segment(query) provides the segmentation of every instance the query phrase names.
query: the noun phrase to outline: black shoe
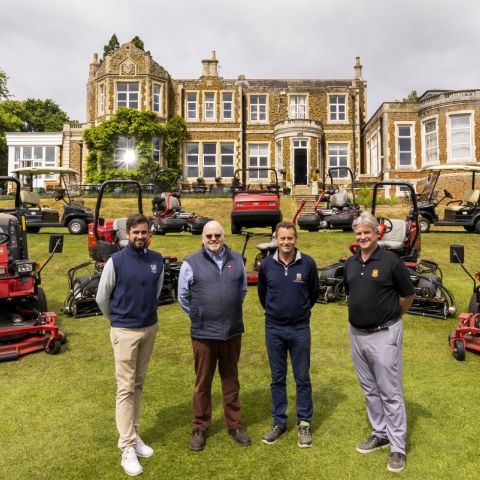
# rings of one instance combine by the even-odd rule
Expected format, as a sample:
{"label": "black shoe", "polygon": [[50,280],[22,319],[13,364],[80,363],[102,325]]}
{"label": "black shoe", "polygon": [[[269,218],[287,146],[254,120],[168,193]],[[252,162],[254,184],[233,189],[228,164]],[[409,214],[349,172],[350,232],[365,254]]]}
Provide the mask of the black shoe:
{"label": "black shoe", "polygon": [[369,453],[381,449],[389,447],[389,439],[380,439],[373,434],[369,439],[357,446],[356,450],[360,453]]}
{"label": "black shoe", "polygon": [[241,445],[242,446],[247,446],[251,445],[252,442],[250,436],[241,428],[236,428],[238,429],[228,430],[228,434],[232,436],[237,444]]}
{"label": "black shoe", "polygon": [[272,444],[276,443],[279,438],[286,434],[287,430],[286,426],[274,425],[270,431],[262,437],[262,442],[268,444]]}
{"label": "black shoe", "polygon": [[299,437],[298,446],[302,448],[311,447],[313,443],[312,434],[311,436],[310,426],[308,422],[301,422],[298,426],[298,435]]}
{"label": "black shoe", "polygon": [[197,429],[194,429],[192,432],[189,443],[189,448],[194,451],[202,451],[205,447],[205,432]]}
{"label": "black shoe", "polygon": [[390,472],[395,472],[393,473],[399,472],[403,470],[405,466],[406,457],[405,455],[398,452],[395,452],[390,455],[390,458],[387,467]]}

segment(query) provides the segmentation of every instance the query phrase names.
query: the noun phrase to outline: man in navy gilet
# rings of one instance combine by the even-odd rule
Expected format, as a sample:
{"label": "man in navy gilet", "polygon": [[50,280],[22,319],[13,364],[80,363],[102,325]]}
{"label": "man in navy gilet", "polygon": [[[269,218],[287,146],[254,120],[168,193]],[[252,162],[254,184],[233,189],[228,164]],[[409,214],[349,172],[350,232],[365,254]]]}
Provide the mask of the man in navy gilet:
{"label": "man in navy gilet", "polygon": [[246,446],[251,445],[251,439],[241,426],[241,410],[239,400],[238,361],[240,356],[242,335],[244,331],[242,304],[247,292],[246,274],[241,255],[231,250],[224,244],[225,234],[221,225],[214,220],[206,224],[203,231],[203,246],[201,250],[187,257],[182,264],[178,287],[178,299],[183,310],[191,319],[191,334],[196,376],[193,404],[194,415],[193,430],[189,443],[189,448],[194,451],[202,451],[205,446],[205,434],[211,423],[211,387],[217,364],[221,380],[225,422],[228,432],[239,445]]}
{"label": "man in navy gilet", "polygon": [[112,255],[105,265],[99,284],[96,300],[103,314],[111,322],[111,331],[110,335],[114,353],[117,386],[116,407],[116,423],[120,436],[118,445],[122,452],[121,464],[128,475],[134,476],[143,472],[136,456],[149,457],[154,453],[150,447],[144,444],[138,434],[139,427],[138,423],[142,391],[158,328],[157,308],[164,275],[162,254],[147,249],[149,234],[148,220],[144,215],[136,214],[128,218],[126,224],[126,235],[129,241],[126,248]]}

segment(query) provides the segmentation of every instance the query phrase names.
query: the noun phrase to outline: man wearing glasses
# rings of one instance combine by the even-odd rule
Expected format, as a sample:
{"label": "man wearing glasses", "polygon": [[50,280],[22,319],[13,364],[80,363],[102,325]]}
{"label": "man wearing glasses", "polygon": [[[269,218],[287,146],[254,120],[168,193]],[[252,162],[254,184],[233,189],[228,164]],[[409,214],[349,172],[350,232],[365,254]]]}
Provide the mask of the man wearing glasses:
{"label": "man wearing glasses", "polygon": [[211,221],[205,225],[202,238],[203,245],[201,250],[187,257],[182,264],[178,285],[178,299],[182,309],[191,318],[191,334],[196,376],[193,403],[193,428],[188,447],[194,451],[202,451],[205,446],[205,434],[211,423],[211,387],[217,364],[221,380],[225,422],[228,432],[240,446],[247,446],[251,444],[251,439],[241,426],[241,409],[238,397],[240,388],[238,377],[238,361],[240,356],[242,335],[244,330],[242,305],[247,291],[246,274],[241,255],[233,251],[225,244],[225,234],[219,222]]}

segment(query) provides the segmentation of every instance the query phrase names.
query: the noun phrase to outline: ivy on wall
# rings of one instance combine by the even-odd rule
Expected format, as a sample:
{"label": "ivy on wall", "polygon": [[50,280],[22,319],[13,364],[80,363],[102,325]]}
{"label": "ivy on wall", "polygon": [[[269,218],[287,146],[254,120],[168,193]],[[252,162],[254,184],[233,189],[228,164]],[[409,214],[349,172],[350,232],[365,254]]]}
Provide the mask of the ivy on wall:
{"label": "ivy on wall", "polygon": [[[93,126],[83,132],[83,137],[89,152],[87,159],[87,172],[86,182],[91,183],[99,183],[106,180],[125,179],[134,179],[144,183],[149,183],[160,165],[152,157],[153,146],[152,141],[153,137],[164,137],[163,150],[167,167],[180,169],[181,165],[180,158],[180,148],[186,137],[186,124],[182,117],[174,115],[166,125],[159,124],[157,115],[151,111],[141,111],[124,107],[120,107],[114,117],[97,126]],[[115,140],[117,136],[136,136],[136,143],[134,149],[137,160],[136,168],[131,169],[117,168],[114,160]]]}

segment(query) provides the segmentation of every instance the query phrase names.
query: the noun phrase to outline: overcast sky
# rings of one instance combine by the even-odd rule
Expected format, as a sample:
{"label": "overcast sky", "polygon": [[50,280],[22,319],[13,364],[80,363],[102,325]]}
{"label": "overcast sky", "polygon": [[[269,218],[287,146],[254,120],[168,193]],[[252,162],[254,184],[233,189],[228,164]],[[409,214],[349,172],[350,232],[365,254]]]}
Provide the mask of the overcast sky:
{"label": "overcast sky", "polygon": [[368,118],[372,115],[382,102],[405,98],[414,89],[420,95],[427,89],[438,88],[455,89],[480,88],[479,38],[480,34],[480,0],[403,0],[399,2],[387,0],[142,0],[0,0],[0,67],[9,75],[8,88],[18,101],[28,98],[53,99],[73,119],[85,121],[85,87],[94,51],[103,56],[103,48],[114,32],[122,45],[139,35],[155,61],[164,67],[173,78],[198,78],[202,71],[201,59],[210,58],[212,50],[216,51],[221,76],[232,79],[243,73],[248,78],[353,78],[356,55],[361,57],[364,78],[368,83]]}

